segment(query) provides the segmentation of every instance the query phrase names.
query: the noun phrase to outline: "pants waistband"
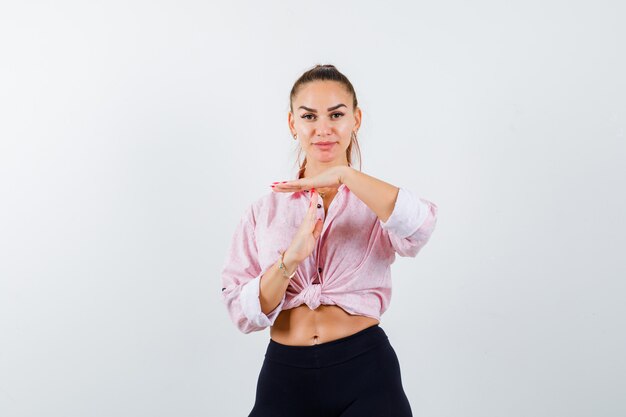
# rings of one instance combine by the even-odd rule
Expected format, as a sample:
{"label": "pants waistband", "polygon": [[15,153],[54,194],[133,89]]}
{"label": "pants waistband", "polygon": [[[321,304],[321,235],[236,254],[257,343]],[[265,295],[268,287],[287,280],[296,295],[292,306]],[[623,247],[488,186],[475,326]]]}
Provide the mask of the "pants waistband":
{"label": "pants waistband", "polygon": [[388,337],[382,328],[377,324],[346,337],[319,344],[307,346],[294,346],[282,344],[270,339],[265,355],[265,359],[291,366],[305,368],[320,368],[338,364],[349,360],[378,346],[382,343],[388,342]]}

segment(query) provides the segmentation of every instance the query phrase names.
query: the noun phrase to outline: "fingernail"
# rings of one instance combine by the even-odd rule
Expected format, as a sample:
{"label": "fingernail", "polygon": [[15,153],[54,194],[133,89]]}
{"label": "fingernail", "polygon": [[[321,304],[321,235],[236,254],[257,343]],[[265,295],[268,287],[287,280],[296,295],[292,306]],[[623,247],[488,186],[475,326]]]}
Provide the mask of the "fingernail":
{"label": "fingernail", "polygon": [[315,188],[313,188],[312,187],[311,192],[315,192]]}
{"label": "fingernail", "polygon": [[274,182],[271,184],[277,184],[279,182]]}
{"label": "fingernail", "polygon": [[282,183],[286,183],[288,181],[282,181]]}

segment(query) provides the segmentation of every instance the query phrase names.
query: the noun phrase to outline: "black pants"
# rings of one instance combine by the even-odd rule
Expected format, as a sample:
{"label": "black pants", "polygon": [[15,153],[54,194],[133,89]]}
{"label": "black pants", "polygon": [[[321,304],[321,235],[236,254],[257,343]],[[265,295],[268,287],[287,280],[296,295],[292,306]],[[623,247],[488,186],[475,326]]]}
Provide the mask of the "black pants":
{"label": "black pants", "polygon": [[248,417],[413,417],[410,405],[403,389],[398,358],[385,333],[379,325],[374,325],[347,337],[320,344],[308,346],[291,346],[278,343],[270,339],[258,380],[254,407]]}

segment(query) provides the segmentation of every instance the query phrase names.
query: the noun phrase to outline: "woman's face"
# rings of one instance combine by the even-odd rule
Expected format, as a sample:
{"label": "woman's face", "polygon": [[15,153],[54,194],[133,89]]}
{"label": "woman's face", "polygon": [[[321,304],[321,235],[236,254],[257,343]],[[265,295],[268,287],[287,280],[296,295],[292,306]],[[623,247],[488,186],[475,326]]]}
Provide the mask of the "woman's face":
{"label": "woman's face", "polygon": [[346,154],[347,148],[350,144],[352,131],[356,132],[360,126],[361,110],[357,107],[356,111],[352,110],[353,97],[339,82],[331,81],[315,81],[305,84],[294,98],[292,105],[293,113],[289,112],[289,125],[292,135],[296,134],[302,148],[306,154],[308,161],[347,163]]}

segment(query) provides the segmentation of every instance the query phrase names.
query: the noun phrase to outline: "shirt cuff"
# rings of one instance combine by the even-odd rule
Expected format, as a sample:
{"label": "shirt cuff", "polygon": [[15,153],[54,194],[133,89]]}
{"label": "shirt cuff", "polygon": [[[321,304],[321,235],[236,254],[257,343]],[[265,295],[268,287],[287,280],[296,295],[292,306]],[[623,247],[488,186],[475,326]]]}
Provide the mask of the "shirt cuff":
{"label": "shirt cuff", "polygon": [[286,298],[286,293],[284,294],[280,303],[273,311],[266,315],[262,312],[259,298],[260,288],[260,280],[262,275],[261,274],[243,286],[240,293],[240,303],[244,314],[248,320],[258,326],[265,327],[271,326],[274,322],[281,310]]}
{"label": "shirt cuff", "polygon": [[399,187],[399,191],[396,200],[394,208],[390,216],[385,223],[381,221],[381,227],[386,230],[402,238],[410,236],[420,228],[426,219],[430,210],[428,205],[409,190]]}

